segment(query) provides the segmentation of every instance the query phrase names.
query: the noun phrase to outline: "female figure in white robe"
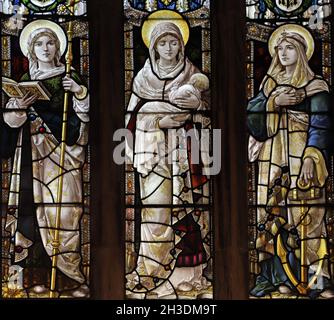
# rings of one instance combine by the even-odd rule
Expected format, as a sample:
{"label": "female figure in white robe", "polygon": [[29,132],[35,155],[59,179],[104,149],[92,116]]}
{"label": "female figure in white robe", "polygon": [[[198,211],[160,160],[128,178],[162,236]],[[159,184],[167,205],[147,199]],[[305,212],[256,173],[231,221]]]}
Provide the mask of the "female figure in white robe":
{"label": "female figure in white robe", "polygon": [[186,139],[179,139],[179,149],[171,151],[175,161],[168,163],[165,158],[165,148],[168,139],[175,139],[175,136],[167,138],[167,129],[179,128],[181,137],[185,137],[187,129],[192,127],[191,116],[188,109],[207,110],[208,104],[204,97],[200,98],[191,93],[185,97],[179,97],[174,100],[174,106],[169,99],[170,93],[188,82],[192,75],[200,72],[184,55],[184,42],[180,31],[176,24],[169,22],[157,23],[151,34],[149,51],[150,57],[134,79],[133,92],[127,110],[133,114],[127,121],[127,127],[135,133],[134,154],[129,148],[126,153],[133,158],[133,164],[139,174],[140,196],[143,207],[141,211],[141,229],[140,246],[136,266],[127,276],[127,296],[140,299],[150,296],[158,298],[175,298],[178,292],[192,291],[198,294],[210,285],[204,275],[204,270],[210,257],[210,245],[202,240],[208,236],[210,225],[209,213],[196,210],[191,204],[208,204],[208,178],[197,172],[189,159],[190,153]]}
{"label": "female figure in white robe", "polygon": [[[38,263],[43,260],[43,251],[50,257],[47,261],[51,261],[52,253],[52,244],[56,219],[56,206],[61,205],[60,245],[57,263],[58,272],[65,275],[76,283],[76,290],[71,293],[76,297],[85,297],[88,293],[87,280],[81,270],[80,239],[80,222],[82,215],[82,169],[85,159],[85,147],[88,141],[89,99],[87,89],[81,82],[76,72],[72,71],[71,77],[65,77],[65,67],[60,59],[66,45],[60,43],[59,35],[62,35],[62,29],[50,21],[46,27],[40,27],[34,30],[29,36],[26,50],[21,43],[21,48],[28,58],[29,62],[29,72],[22,77],[21,81],[40,80],[51,95],[50,101],[36,100],[36,96],[27,94],[23,99],[11,98],[6,105],[6,109],[3,117],[7,127],[7,132],[16,137],[16,144],[13,161],[7,216],[5,230],[11,233],[12,241],[11,248],[12,264],[18,264],[28,268],[31,263]],[[70,102],[67,130],[66,152],[64,165],[63,192],[61,204],[56,204],[60,157],[61,125],[65,89],[70,92]],[[33,289],[36,294],[46,292],[48,283],[40,283],[38,279]],[[28,280],[27,287],[33,286]],[[41,239],[42,245],[37,245]],[[35,274],[29,276],[35,279]],[[63,42],[66,37],[63,33]]]}

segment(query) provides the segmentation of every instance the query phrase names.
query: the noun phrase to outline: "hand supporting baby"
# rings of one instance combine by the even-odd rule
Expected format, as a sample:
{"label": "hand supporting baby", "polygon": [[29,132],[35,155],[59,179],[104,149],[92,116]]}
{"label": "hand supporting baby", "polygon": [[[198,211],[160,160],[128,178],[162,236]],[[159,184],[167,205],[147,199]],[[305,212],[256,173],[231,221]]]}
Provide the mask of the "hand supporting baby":
{"label": "hand supporting baby", "polygon": [[181,114],[167,115],[160,119],[158,124],[161,129],[170,129],[180,127],[184,124],[186,120],[190,119],[191,115],[189,114],[182,114],[184,113]]}
{"label": "hand supporting baby", "polygon": [[[200,73],[196,73],[191,76],[188,83],[182,85],[170,90],[169,97],[169,101],[176,106],[181,109],[191,110],[192,109],[198,109],[201,105],[201,93],[209,89],[209,80],[206,75]],[[160,128],[167,129],[181,127],[192,116],[188,113],[184,113],[180,112],[179,114],[167,115],[160,119],[158,124]]]}
{"label": "hand supporting baby", "polygon": [[185,92],[185,95],[176,97],[175,98],[173,101],[177,106],[183,109],[197,109],[200,105],[200,100],[194,93],[187,91],[189,92]]}

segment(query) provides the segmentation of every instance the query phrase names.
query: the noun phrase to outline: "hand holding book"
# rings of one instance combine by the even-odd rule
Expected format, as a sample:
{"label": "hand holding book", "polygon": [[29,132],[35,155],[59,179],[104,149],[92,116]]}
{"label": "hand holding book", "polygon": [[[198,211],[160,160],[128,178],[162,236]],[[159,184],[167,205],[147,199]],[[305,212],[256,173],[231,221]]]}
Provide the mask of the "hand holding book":
{"label": "hand holding book", "polygon": [[30,101],[26,101],[28,97],[32,97],[35,96],[35,100],[45,100],[49,101],[51,96],[51,95],[45,87],[41,81],[28,81],[19,83],[9,78],[2,77],[2,90],[11,98],[15,98],[19,99],[24,100],[25,103]]}
{"label": "hand holding book", "polygon": [[18,104],[21,109],[26,109],[30,106],[35,103],[37,99],[37,94],[31,95],[31,93],[27,92],[24,96],[23,98],[16,98]]}

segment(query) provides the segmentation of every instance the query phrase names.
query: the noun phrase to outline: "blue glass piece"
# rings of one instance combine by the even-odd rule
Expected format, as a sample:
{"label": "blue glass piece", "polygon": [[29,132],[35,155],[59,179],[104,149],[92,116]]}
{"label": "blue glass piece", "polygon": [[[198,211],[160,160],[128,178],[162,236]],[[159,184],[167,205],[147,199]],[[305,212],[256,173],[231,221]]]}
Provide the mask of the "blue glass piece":
{"label": "blue glass piece", "polygon": [[191,0],[193,1],[189,1],[189,6],[190,10],[195,10],[201,7],[203,3],[203,0]]}
{"label": "blue glass piece", "polygon": [[190,4],[195,4],[193,5],[201,6],[204,1],[202,0],[190,0],[190,2],[189,0]]}
{"label": "blue glass piece", "polygon": [[171,2],[169,5],[165,5],[165,4],[158,0],[158,9],[166,9],[175,10],[176,8],[176,1]]}
{"label": "blue glass piece", "polygon": [[137,9],[141,10],[145,9],[145,0],[133,0],[131,1],[130,1],[133,7]]}
{"label": "blue glass piece", "polygon": [[154,283],[158,283],[159,282],[159,278],[155,277],[153,279]]}
{"label": "blue glass piece", "polygon": [[260,0],[259,3],[259,10],[261,13],[265,13],[267,9],[267,7],[264,1],[265,0]]}
{"label": "blue glass piece", "polygon": [[28,117],[30,121],[34,121],[37,117],[37,115],[33,113],[29,113],[28,116]]}

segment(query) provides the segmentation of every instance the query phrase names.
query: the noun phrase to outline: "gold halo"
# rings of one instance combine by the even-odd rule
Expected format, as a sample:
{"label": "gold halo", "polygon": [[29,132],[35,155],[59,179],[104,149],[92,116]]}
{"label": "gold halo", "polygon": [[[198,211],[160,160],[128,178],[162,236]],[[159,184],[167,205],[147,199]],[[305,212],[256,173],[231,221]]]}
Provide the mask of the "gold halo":
{"label": "gold halo", "polygon": [[66,49],[67,45],[67,38],[65,33],[63,29],[57,24],[53,22],[52,21],[39,19],[32,22],[27,25],[22,31],[20,35],[20,47],[22,52],[26,57],[28,54],[28,40],[31,33],[36,30],[40,28],[47,28],[52,30],[57,36],[60,42],[60,49],[61,55],[63,55]]}
{"label": "gold halo", "polygon": [[142,29],[142,38],[146,46],[149,48],[150,44],[151,33],[156,25],[162,22],[171,22],[178,26],[181,32],[184,43],[185,46],[189,39],[189,27],[187,23],[182,16],[178,13],[174,11],[168,10],[160,10],[150,14],[143,24]]}
{"label": "gold halo", "polygon": [[294,24],[285,24],[276,29],[271,35],[268,44],[270,53],[273,58],[275,51],[275,47],[277,43],[278,38],[282,35],[283,32],[293,32],[297,33],[302,36],[305,40],[307,44],[307,50],[306,54],[309,61],[310,60],[314,52],[314,40],[311,34],[307,29],[302,26]]}

